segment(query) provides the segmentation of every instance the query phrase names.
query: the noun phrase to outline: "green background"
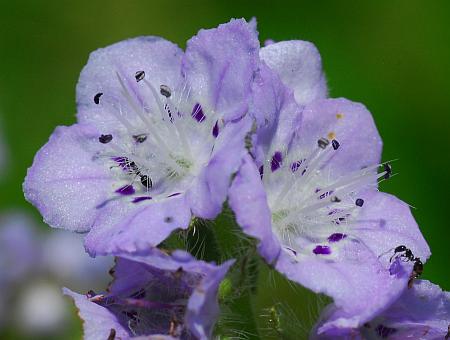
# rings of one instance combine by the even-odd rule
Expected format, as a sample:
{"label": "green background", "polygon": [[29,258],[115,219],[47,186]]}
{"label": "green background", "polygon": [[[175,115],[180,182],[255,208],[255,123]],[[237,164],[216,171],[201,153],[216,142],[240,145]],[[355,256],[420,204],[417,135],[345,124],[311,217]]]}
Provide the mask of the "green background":
{"label": "green background", "polygon": [[448,213],[450,181],[449,171],[450,95],[450,2],[444,1],[175,1],[2,1],[0,16],[0,120],[10,153],[7,171],[0,184],[0,208],[24,207],[33,212],[38,220],[39,215],[23,198],[21,183],[36,151],[44,144],[55,127],[75,123],[75,87],[79,73],[91,51],[126,38],[142,35],[158,35],[185,47],[185,41],[201,28],[210,28],[227,21],[232,17],[257,18],[261,42],[270,37],[277,41],[293,39],[307,40],[315,43],[321,53],[331,97],[344,97],[364,103],[373,114],[384,143],[383,160],[399,159],[392,165],[399,175],[382,185],[383,190],[393,193],[414,207],[413,212],[434,254],[425,266],[424,277],[450,291]]}

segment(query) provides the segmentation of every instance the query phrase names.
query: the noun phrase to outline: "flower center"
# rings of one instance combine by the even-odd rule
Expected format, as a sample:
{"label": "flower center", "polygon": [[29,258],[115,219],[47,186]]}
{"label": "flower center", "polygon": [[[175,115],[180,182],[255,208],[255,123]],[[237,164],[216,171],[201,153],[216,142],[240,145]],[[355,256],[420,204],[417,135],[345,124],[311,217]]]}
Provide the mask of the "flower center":
{"label": "flower center", "polygon": [[336,139],[330,140],[321,137],[313,150],[294,149],[284,154],[279,151],[274,152],[270,158],[266,159],[265,167],[271,171],[264,171],[263,181],[268,197],[268,203],[272,213],[272,225],[275,233],[284,246],[292,255],[296,256],[303,253],[328,255],[332,253],[331,246],[337,246],[337,242],[352,236],[352,227],[355,223],[359,208],[364,205],[364,200],[357,195],[365,188],[376,185],[378,181],[389,178],[392,172],[390,164],[382,164],[383,170],[377,174],[378,165],[367,167],[341,176],[336,179],[329,167],[325,167],[333,156],[341,148],[339,143]]}
{"label": "flower center", "polygon": [[192,103],[190,91],[186,85],[173,89],[167,85],[160,85],[159,91],[146,79],[144,71],[136,71],[134,82],[116,73],[121,95],[119,99],[104,93],[94,94],[94,103],[103,107],[117,121],[117,127],[99,136],[98,141],[105,146],[98,157],[112,172],[116,180],[112,191],[114,196],[129,196],[134,203],[152,199],[156,200],[174,196],[186,191],[193,179],[208,162],[222,122],[214,111],[205,112],[200,103]]}

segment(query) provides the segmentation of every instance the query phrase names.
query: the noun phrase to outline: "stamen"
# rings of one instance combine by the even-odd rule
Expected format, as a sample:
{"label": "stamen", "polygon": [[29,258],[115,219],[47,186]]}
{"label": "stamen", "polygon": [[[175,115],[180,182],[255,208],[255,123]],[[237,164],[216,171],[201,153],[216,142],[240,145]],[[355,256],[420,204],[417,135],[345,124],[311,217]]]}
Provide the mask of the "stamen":
{"label": "stamen", "polygon": [[146,141],[147,139],[147,134],[140,134],[138,135],[134,135],[132,136],[134,140],[138,143],[142,143]]}
{"label": "stamen", "polygon": [[161,95],[166,96],[164,97],[169,98],[171,95],[171,89],[166,85],[161,85],[160,87],[160,91]]}
{"label": "stamen", "polygon": [[313,249],[313,253],[317,255],[327,255],[331,254],[331,248],[327,246],[318,245]]}
{"label": "stamen", "polygon": [[385,176],[384,174],[384,179],[389,179],[391,177],[392,171],[392,167],[389,163],[385,163],[384,166]]}
{"label": "stamen", "polygon": [[99,103],[100,97],[104,94],[101,92],[99,93],[97,93],[94,97],[94,103],[98,105]]}
{"label": "stamen", "polygon": [[355,203],[357,205],[355,206],[362,207],[364,203],[364,200],[360,198],[358,198]]}
{"label": "stamen", "polygon": [[135,78],[137,82],[138,82],[144,79],[145,75],[145,73],[142,69],[141,71],[137,71],[135,74]]}
{"label": "stamen", "polygon": [[333,139],[332,142],[332,146],[334,150],[337,150],[340,146],[340,144],[337,140]]}
{"label": "stamen", "polygon": [[104,135],[102,134],[99,138],[99,142],[103,144],[106,144],[112,141],[113,137],[111,134]]}
{"label": "stamen", "polygon": [[321,149],[325,149],[329,144],[329,140],[325,138],[320,138],[318,141],[318,145]]}

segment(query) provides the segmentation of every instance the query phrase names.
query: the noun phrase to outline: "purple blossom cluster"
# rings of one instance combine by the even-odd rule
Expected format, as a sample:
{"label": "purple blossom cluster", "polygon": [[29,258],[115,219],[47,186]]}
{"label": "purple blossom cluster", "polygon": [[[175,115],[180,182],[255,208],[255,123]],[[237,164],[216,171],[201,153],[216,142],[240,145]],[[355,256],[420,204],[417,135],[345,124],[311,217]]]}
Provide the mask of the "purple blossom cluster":
{"label": "purple blossom cluster", "polygon": [[313,44],[303,41],[271,42],[260,48],[255,21],[233,20],[214,29],[202,30],[187,42],[186,51],[159,37],[141,37],[124,41],[93,52],[81,73],[76,92],[77,123],[68,127],[58,127],[36,156],[24,182],[25,197],[37,207],[49,226],[85,234],[85,249],[91,256],[112,255],[117,257],[113,281],[105,293],[90,292],[81,295],[65,290],[74,300],[84,321],[85,338],[90,339],[138,338],[163,339],[210,339],[219,314],[218,291],[234,260],[224,261],[219,265],[197,259],[185,251],[165,248],[163,242],[176,232],[195,230],[197,221],[214,220],[227,203],[243,233],[256,240],[258,253],[268,265],[295,282],[333,299],[333,305],[327,308],[311,335],[321,339],[366,337],[401,339],[421,332],[422,340],[447,336],[450,305],[449,295],[430,283],[416,280],[431,253],[406,203],[378,190],[378,183],[393,176],[390,163],[381,163],[382,142],[370,112],[361,104],[343,98],[329,99],[319,53]]}

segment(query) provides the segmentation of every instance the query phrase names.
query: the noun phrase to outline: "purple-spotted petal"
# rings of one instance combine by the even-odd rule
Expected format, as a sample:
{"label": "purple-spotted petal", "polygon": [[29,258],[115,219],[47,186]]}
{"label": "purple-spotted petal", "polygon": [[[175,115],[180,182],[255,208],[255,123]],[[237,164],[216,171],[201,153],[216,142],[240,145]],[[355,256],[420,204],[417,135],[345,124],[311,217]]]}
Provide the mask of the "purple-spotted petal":
{"label": "purple-spotted petal", "polygon": [[242,159],[247,152],[245,148],[244,139],[251,126],[251,119],[247,116],[235,123],[228,123],[218,136],[214,148],[212,155],[208,164],[197,177],[191,188],[187,191],[187,199],[191,207],[193,214],[200,217],[210,219],[216,217],[222,209],[222,206],[227,196],[232,174],[238,170]]}
{"label": "purple-spotted petal", "polygon": [[298,103],[303,105],[317,99],[324,98],[327,96],[327,91],[326,80],[322,70],[322,65],[320,55],[317,49],[312,43],[304,41],[282,41],[284,42],[272,43],[267,45],[260,50],[260,57],[267,65],[277,73],[285,84],[294,91],[295,97]]}
{"label": "purple-spotted petal", "polygon": [[[371,318],[397,299],[406,288],[412,263],[404,263],[393,276],[379,261],[378,257],[359,241],[345,239],[338,244],[330,244],[326,252],[322,246],[321,251],[314,254],[300,254],[296,257],[285,251],[281,253],[276,265],[276,269],[291,279],[318,293],[323,293],[333,298],[335,304],[344,311],[341,318],[345,318],[345,323],[358,327]],[[334,320],[324,326],[333,327]]]}
{"label": "purple-spotted petal", "polygon": [[158,245],[176,229],[184,229],[188,227],[191,216],[191,212],[184,195],[167,198],[159,202],[155,202],[151,200],[138,204],[119,201],[114,201],[110,202],[103,208],[99,209],[91,230],[86,236],[85,241],[86,250],[93,256],[99,255],[114,254],[118,252],[126,252],[133,253],[147,250]]}
{"label": "purple-spotted petal", "polygon": [[280,252],[280,245],[272,231],[271,220],[271,213],[267,203],[267,199],[266,195],[257,166],[248,155],[243,161],[241,167],[230,188],[229,195],[229,203],[235,214],[238,223],[246,233],[260,240],[258,247],[260,253],[268,263],[273,263],[277,258]]}
{"label": "purple-spotted petal", "polygon": [[98,132],[91,127],[80,125],[75,125],[68,127],[59,127],[55,130],[47,144],[41,148],[35,157],[32,167],[28,171],[23,187],[26,199],[38,208],[46,223],[54,227],[62,228],[80,232],[88,231],[93,223],[97,211],[95,207],[105,200],[111,187],[112,181],[111,175],[105,167],[94,162],[94,156],[98,148]]}
{"label": "purple-spotted petal", "polygon": [[371,249],[373,253],[378,255],[387,254],[380,257],[381,261],[387,264],[392,254],[394,248],[400,245],[404,245],[411,250],[416,257],[420,257],[423,263],[431,255],[430,248],[421,233],[408,205],[392,195],[376,191],[370,191],[363,194],[365,202],[358,216],[358,225],[352,229],[352,233],[360,239]]}
{"label": "purple-spotted petal", "polygon": [[[157,90],[162,85],[166,85],[174,89],[180,85],[181,77],[181,60],[183,53],[181,49],[174,44],[158,37],[149,36],[126,40],[92,52],[86,65],[81,72],[77,88],[78,121],[83,122],[91,122],[109,133],[118,125],[118,120],[112,113],[113,108],[126,118],[134,119],[137,114],[129,102],[124,99],[117,73],[133,95],[138,100],[137,105],[139,109],[146,107],[155,109],[158,107],[151,94],[147,93],[144,97],[143,85],[139,91],[135,76],[137,71],[145,71],[145,80],[149,81]],[[98,93],[103,93],[97,100],[99,104],[95,103],[94,98]]]}
{"label": "purple-spotted petal", "polygon": [[183,69],[195,100],[201,104],[208,111],[212,110],[218,113],[227,120],[232,120],[245,114],[248,108],[248,101],[253,72],[257,69],[259,59],[258,55],[259,44],[255,30],[244,19],[239,20],[233,20],[214,29],[202,30],[194,37],[188,41],[183,65]]}
{"label": "purple-spotted petal", "polygon": [[379,163],[381,156],[382,142],[370,112],[361,104],[352,102],[343,98],[338,99],[328,99],[318,100],[306,106],[303,112],[302,124],[298,133],[300,137],[299,141],[302,147],[307,147],[312,150],[317,147],[317,142],[320,138],[335,139],[339,142],[340,146],[329,162],[327,166],[332,174],[336,178],[349,172],[359,170],[363,167]]}

